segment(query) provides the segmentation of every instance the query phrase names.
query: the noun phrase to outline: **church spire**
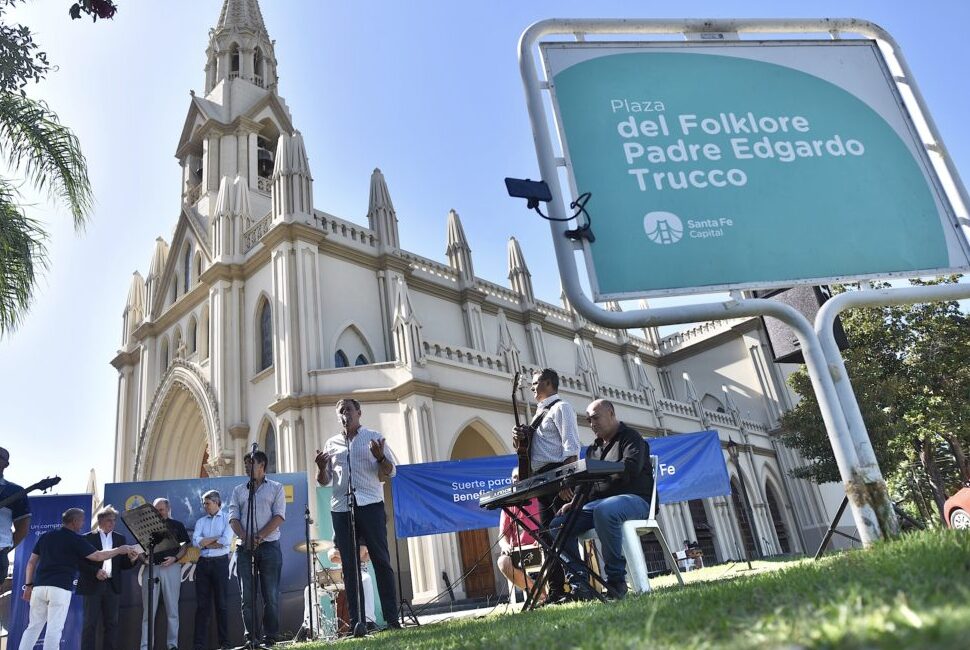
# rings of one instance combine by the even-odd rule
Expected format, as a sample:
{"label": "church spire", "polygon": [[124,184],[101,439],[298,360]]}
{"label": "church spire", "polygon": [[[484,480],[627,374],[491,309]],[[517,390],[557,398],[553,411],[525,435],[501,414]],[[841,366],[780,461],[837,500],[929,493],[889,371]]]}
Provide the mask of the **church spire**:
{"label": "church spire", "polygon": [[310,223],[313,219],[312,194],[312,179],[303,139],[299,131],[295,131],[292,135],[281,134],[278,139],[273,173],[272,212],[274,222],[280,220],[291,222],[296,221]]}
{"label": "church spire", "polygon": [[379,168],[375,168],[371,177],[368,210],[367,215],[370,229],[374,230],[381,244],[386,247],[396,249],[400,247],[398,229],[398,222],[395,211],[384,176]]}
{"label": "church spire", "polygon": [[458,213],[453,209],[448,212],[447,227],[447,244],[446,253],[451,267],[457,271],[463,280],[470,283],[474,281],[475,277],[472,263],[471,250],[464,232]]}
{"label": "church spire", "polygon": [[520,295],[522,300],[530,304],[535,302],[535,298],[532,283],[531,274],[527,266],[519,243],[514,237],[510,237],[508,244],[508,277],[510,281],[512,290],[516,292]]}
{"label": "church spire", "polygon": [[277,84],[277,63],[272,42],[267,32],[257,0],[224,0],[216,26],[210,32],[210,41],[207,49],[206,78],[206,95],[220,83],[240,79],[275,92]]}
{"label": "church spire", "polygon": [[218,30],[246,29],[255,34],[268,35],[257,0],[224,0],[216,28]]}

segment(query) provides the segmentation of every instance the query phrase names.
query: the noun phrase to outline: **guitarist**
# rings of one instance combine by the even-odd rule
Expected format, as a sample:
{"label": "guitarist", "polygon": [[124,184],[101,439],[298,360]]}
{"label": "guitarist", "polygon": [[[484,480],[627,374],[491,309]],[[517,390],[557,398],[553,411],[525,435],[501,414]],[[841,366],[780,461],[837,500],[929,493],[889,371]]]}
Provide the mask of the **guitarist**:
{"label": "guitarist", "polygon": [[[537,413],[530,424],[517,426],[514,431],[513,442],[517,452],[527,448],[532,475],[548,471],[578,459],[579,443],[576,414],[570,403],[558,396],[559,378],[557,371],[547,368],[535,373],[532,378],[531,389],[537,403]],[[552,542],[548,528],[557,511],[573,498],[569,489],[556,494],[538,497],[540,521],[548,542]],[[555,562],[549,572],[549,592],[546,602],[552,603],[565,601],[563,568]]]}
{"label": "guitarist", "polygon": [[0,509],[0,586],[6,579],[9,567],[9,553],[27,536],[31,516],[27,494],[20,486],[7,481],[4,476],[4,471],[9,465],[9,453],[7,449],[0,447],[0,502],[21,492],[20,497]]}

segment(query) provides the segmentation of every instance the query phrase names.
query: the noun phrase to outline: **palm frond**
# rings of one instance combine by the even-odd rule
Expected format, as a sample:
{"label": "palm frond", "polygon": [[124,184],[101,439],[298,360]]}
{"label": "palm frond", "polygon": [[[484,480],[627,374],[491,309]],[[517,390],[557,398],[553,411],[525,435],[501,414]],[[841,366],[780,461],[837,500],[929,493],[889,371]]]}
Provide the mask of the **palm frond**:
{"label": "palm frond", "polygon": [[0,338],[13,331],[25,315],[31,301],[39,272],[47,267],[46,244],[47,234],[38,222],[26,216],[19,204],[16,190],[5,180],[0,177]]}
{"label": "palm frond", "polygon": [[56,114],[45,103],[4,91],[0,96],[0,155],[6,158],[11,169],[23,172],[29,182],[41,191],[47,191],[49,195],[64,202],[71,212],[76,230],[81,230],[92,207],[93,196],[88,174],[86,161],[77,138],[69,128],[61,124]]}

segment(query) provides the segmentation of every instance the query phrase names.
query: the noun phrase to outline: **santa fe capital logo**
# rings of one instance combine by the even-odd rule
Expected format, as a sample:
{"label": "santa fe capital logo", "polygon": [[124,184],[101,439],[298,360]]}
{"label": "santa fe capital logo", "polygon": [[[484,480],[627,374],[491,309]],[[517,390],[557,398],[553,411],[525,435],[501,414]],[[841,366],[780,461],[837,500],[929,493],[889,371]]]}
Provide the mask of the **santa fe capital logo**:
{"label": "santa fe capital logo", "polygon": [[660,211],[654,211],[646,214],[644,218],[644,229],[649,239],[653,242],[659,244],[673,244],[679,241],[683,236],[683,225],[679,217],[670,212]]}

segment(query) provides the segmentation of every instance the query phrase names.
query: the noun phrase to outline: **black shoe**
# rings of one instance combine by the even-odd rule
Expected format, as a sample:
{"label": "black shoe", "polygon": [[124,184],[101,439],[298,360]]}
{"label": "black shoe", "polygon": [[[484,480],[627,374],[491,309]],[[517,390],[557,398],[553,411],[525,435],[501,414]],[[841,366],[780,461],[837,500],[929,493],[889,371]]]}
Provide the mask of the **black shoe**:
{"label": "black shoe", "polygon": [[388,621],[384,630],[387,631],[398,630],[402,630],[403,628],[402,624],[398,620]]}
{"label": "black shoe", "polygon": [[573,602],[581,602],[598,600],[598,597],[595,591],[584,582],[577,585],[571,585],[571,589],[569,593],[569,599]]}
{"label": "black shoe", "polygon": [[608,581],[607,585],[609,589],[606,596],[608,600],[616,600],[624,598],[628,592],[628,587],[626,581],[622,580],[623,581]]}
{"label": "black shoe", "polygon": [[544,602],[543,600],[543,605],[555,605],[570,602],[570,597],[563,589],[550,589]]}

